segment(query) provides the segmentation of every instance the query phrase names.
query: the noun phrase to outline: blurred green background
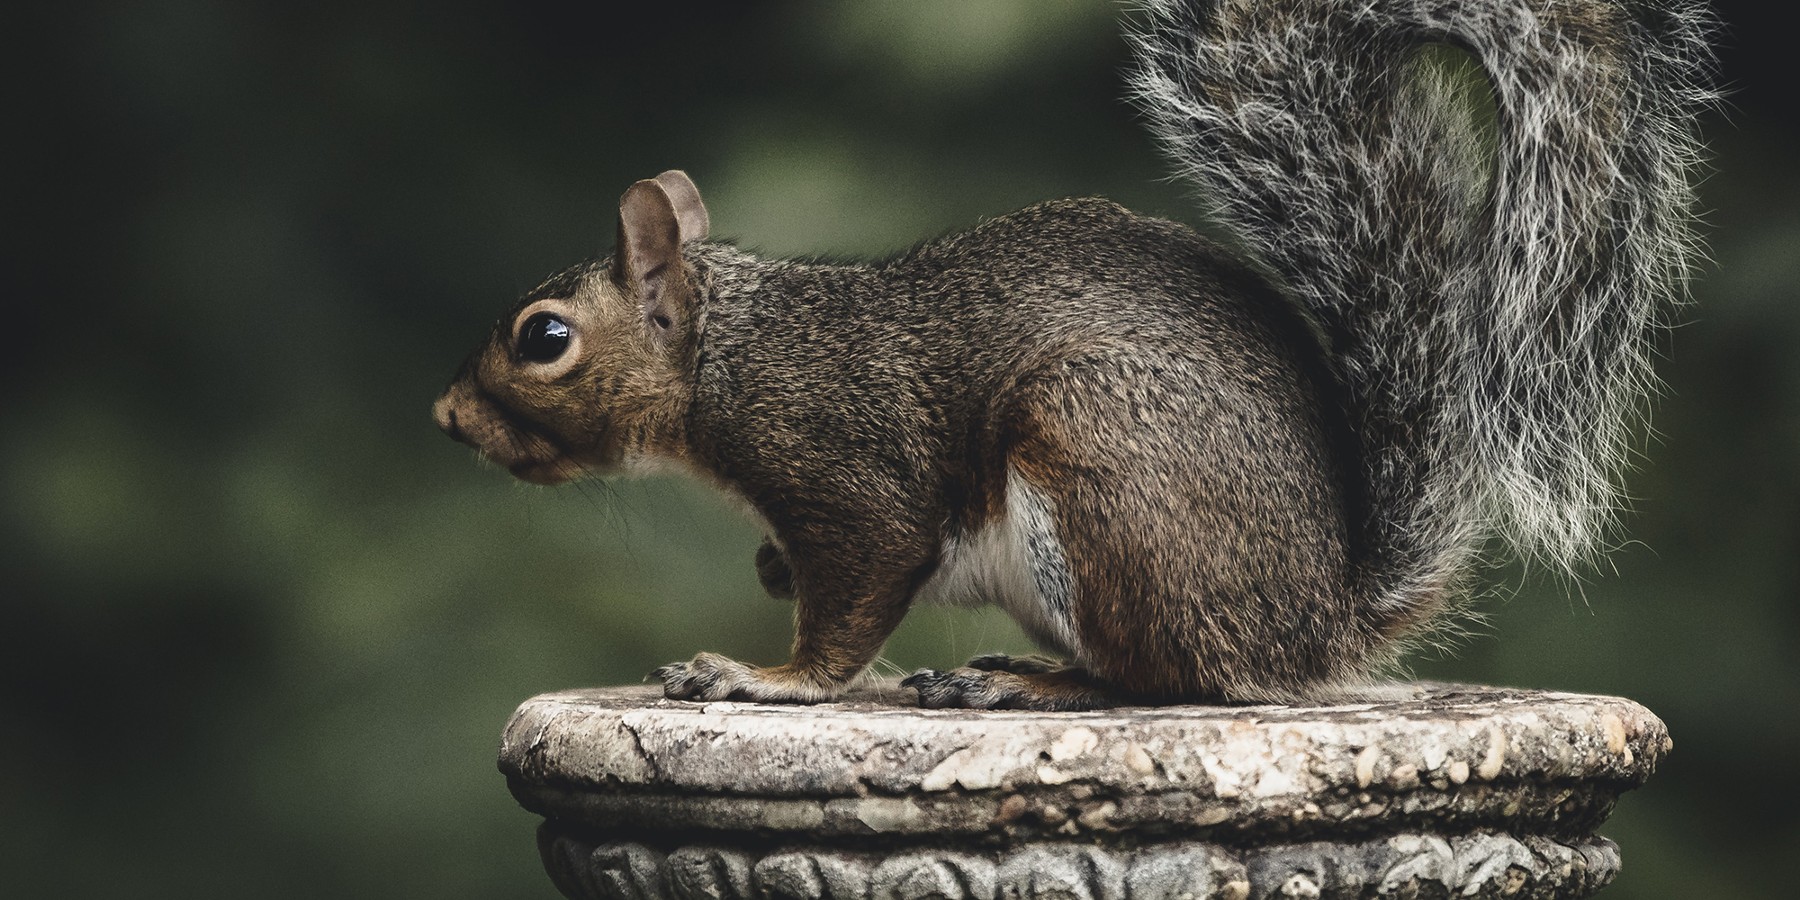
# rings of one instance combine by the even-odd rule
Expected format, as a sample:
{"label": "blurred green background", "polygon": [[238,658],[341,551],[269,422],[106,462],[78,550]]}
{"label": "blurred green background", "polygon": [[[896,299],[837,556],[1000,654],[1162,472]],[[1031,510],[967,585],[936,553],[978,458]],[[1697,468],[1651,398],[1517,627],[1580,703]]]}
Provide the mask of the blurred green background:
{"label": "blurred green background", "polygon": [[[637,680],[652,667],[705,648],[768,663],[785,653],[787,605],[760,596],[749,564],[758,534],[704,490],[665,479],[543,491],[514,484],[435,432],[427,405],[500,308],[544,275],[610,244],[616,197],[632,180],[681,165],[706,191],[717,233],[770,253],[874,256],[1043,198],[1103,193],[1144,211],[1197,220],[1119,97],[1124,51],[1108,4],[1039,2],[668,5],[627,14],[606,4],[417,2],[275,4],[166,0],[10,9],[7,346],[0,451],[4,704],[0,718],[0,893],[18,897],[552,897],[533,850],[534,818],[515,808],[493,763],[500,727],[518,700],[545,690]],[[1792,65],[1760,6],[1725,8],[1731,111],[1706,123],[1717,172],[1703,185],[1715,259],[1660,368],[1671,386],[1630,488],[1639,499],[1626,544],[1576,595],[1552,580],[1500,570],[1486,628],[1457,657],[1418,660],[1422,675],[1630,695],[1664,716],[1677,750],[1647,788],[1626,798],[1607,831],[1623,845],[1627,867],[1608,898],[1792,897],[1784,862],[1800,845],[1800,603],[1800,194]],[[919,609],[885,655],[891,672],[1025,643],[995,614]]]}

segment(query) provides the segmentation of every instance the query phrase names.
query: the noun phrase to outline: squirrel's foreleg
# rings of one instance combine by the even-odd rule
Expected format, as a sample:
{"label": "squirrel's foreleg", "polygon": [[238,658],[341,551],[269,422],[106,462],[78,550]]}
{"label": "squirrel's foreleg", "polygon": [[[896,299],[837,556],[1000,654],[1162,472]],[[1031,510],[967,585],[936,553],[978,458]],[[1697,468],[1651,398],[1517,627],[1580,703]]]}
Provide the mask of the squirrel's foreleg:
{"label": "squirrel's foreleg", "polygon": [[812,563],[804,549],[789,548],[785,554],[766,543],[758,555],[758,567],[767,587],[773,569],[795,599],[795,638],[790,662],[775,667],[757,667],[705,652],[686,662],[673,663],[655,670],[650,676],[663,682],[667,698],[705,701],[735,699],[768,702],[812,703],[831,699],[845,692],[878,654],[908,609],[913,567],[898,564],[884,566],[864,555],[866,570],[850,565],[860,554],[838,552]]}

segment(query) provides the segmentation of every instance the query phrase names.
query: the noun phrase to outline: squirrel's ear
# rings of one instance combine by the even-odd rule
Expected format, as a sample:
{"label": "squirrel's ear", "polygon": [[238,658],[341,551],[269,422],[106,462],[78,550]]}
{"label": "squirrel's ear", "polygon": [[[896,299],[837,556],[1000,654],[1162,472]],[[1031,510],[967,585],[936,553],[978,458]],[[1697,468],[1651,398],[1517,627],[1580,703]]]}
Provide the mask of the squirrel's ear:
{"label": "squirrel's ear", "polygon": [[641,301],[644,318],[653,335],[662,340],[685,333],[691,318],[692,290],[686,279],[681,257],[682,229],[675,204],[662,184],[658,180],[646,179],[634,183],[621,198],[614,278]]}
{"label": "squirrel's ear", "polygon": [[678,222],[682,242],[706,239],[709,231],[709,216],[696,186],[686,173],[680,170],[669,170],[660,174],[654,179],[664,190],[671,202]]}

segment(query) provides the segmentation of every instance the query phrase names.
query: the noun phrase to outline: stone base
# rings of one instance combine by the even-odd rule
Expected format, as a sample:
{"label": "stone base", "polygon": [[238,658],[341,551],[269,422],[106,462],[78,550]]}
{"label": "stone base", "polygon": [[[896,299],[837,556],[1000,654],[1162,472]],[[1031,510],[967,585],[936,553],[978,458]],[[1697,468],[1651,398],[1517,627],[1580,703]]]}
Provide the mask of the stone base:
{"label": "stone base", "polygon": [[638,843],[584,839],[547,822],[539,830],[540,849],[547,871],[563,895],[580,900],[791,898],[795,900],[1001,900],[1062,900],[1248,900],[1264,898],[1446,898],[1510,898],[1514,900],[1557,900],[1588,897],[1615,878],[1620,862],[1617,846],[1601,836],[1565,844],[1541,837],[1478,833],[1451,837],[1403,835],[1352,843],[1322,841],[1247,849],[1186,841],[1119,849],[1074,843],[1043,842],[985,852],[921,849],[886,853],[801,846],[748,850],[705,844],[678,847],[668,852]]}
{"label": "stone base", "polygon": [[1643,783],[1670,745],[1664,725],[1640,705],[1619,698],[1448,685],[1403,686],[1386,699],[1324,707],[1165,707],[1062,713],[919,710],[892,683],[836,703],[804,706],[668,701],[652,688],[615,688],[544,695],[523,704],[507,728],[499,764],[520,804],[546,818],[538,841],[558,889],[574,898],[1193,898],[1578,898],[1604,888],[1620,869],[1618,847],[1595,833],[1622,792]]}

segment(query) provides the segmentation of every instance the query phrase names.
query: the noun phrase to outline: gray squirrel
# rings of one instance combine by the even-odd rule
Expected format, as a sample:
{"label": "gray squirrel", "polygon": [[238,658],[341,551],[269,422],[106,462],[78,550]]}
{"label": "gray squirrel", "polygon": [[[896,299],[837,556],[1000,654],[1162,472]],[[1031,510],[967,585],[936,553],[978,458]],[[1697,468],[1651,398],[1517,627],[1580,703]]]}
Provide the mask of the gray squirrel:
{"label": "gray squirrel", "polygon": [[[683,469],[744,501],[767,531],[756,568],[769,592],[796,602],[791,661],[764,668],[705,653],[654,672],[670,699],[817,702],[839,696],[866,670],[913,602],[1001,605],[1055,658],[989,655],[950,671],[923,670],[905,681],[928,707],[1080,709],[1132,702],[1298,702],[1344,695],[1456,602],[1490,535],[1562,569],[1583,561],[1607,530],[1628,435],[1647,398],[1655,330],[1681,297],[1695,251],[1690,214],[1696,114],[1707,102],[1709,13],[1685,0],[1150,0],[1129,26],[1137,60],[1130,87],[1179,171],[1215,202],[1237,248],[1097,199],[1045,202],[867,266],[764,259],[708,238],[709,218],[693,181],[677,170],[632,185],[621,198],[615,251],[557,274],[508,309],[433,408],[438,426],[522,479],[540,484],[656,466]],[[1493,137],[1485,137],[1432,44],[1463,48],[1489,78],[1496,109]]]}

